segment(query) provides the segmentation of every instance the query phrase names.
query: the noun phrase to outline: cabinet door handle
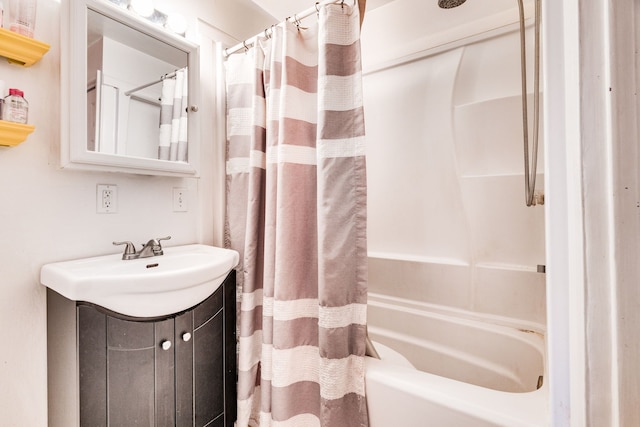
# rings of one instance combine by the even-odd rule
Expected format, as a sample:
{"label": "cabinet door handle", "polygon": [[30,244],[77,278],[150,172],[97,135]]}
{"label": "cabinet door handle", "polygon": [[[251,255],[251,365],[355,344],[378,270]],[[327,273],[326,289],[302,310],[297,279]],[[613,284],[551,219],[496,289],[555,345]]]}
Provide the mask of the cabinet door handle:
{"label": "cabinet door handle", "polygon": [[187,332],[183,333],[182,337],[183,341],[188,342],[191,338],[191,333]]}
{"label": "cabinet door handle", "polygon": [[161,342],[161,348],[164,350],[168,350],[170,349],[172,345],[171,341],[167,340]]}

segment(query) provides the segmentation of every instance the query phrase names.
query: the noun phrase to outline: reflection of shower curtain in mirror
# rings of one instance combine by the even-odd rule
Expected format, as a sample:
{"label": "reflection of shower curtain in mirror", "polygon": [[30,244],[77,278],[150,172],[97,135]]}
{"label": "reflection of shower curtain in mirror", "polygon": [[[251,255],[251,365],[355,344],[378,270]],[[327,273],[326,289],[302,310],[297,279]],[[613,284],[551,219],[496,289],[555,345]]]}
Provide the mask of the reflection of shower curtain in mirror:
{"label": "reflection of shower curtain in mirror", "polygon": [[188,93],[188,75],[187,68],[176,71],[175,77],[163,79],[162,86],[158,156],[159,160],[183,161],[187,161],[187,134],[188,122],[187,115]]}
{"label": "reflection of shower curtain in mirror", "polygon": [[257,47],[243,54],[232,55],[226,62],[228,120],[226,245],[241,252],[238,274],[240,298],[237,427],[321,427],[362,427],[368,425],[364,392],[364,366],[366,310],[366,187],[358,9],[346,4],[319,5],[319,24],[311,21],[306,29],[288,21],[275,27],[272,38],[258,40]]}

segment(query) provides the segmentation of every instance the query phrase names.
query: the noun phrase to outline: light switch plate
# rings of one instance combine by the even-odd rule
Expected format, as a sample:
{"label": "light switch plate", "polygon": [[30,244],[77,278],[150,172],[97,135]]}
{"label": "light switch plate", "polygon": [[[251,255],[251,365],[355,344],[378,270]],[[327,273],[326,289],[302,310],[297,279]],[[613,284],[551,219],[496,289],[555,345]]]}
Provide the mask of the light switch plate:
{"label": "light switch plate", "polygon": [[188,205],[187,201],[188,197],[188,192],[187,188],[173,188],[173,212],[188,212]]}

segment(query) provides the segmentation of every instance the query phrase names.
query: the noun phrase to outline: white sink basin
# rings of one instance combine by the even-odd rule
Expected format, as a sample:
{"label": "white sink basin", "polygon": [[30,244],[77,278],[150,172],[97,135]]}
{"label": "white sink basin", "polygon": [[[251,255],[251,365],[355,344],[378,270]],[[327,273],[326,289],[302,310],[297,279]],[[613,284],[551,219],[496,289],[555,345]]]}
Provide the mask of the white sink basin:
{"label": "white sink basin", "polygon": [[106,308],[115,312],[134,317],[153,317],[171,314],[188,309],[204,300],[220,286],[230,271],[238,264],[239,256],[237,251],[204,245],[187,245],[183,246],[164,248],[164,255],[132,260],[122,260],[122,254],[118,254],[47,264],[41,268],[41,283],[51,289],[71,300],[89,302]]}

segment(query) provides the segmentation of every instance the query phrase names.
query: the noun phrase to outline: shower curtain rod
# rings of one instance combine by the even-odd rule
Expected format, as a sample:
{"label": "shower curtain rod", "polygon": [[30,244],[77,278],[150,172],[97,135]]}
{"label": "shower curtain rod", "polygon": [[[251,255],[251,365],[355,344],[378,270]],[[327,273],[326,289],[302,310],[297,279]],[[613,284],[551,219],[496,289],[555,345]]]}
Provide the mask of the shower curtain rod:
{"label": "shower curtain rod", "polygon": [[[273,31],[272,27],[268,28],[252,37],[234,46],[224,50],[224,57],[227,58],[233,54],[240,52],[242,50],[246,51],[254,45],[258,37],[263,36],[269,38]],[[344,4],[346,0],[326,0],[322,1],[317,1],[314,6],[292,16],[285,18],[285,21],[290,20],[298,25],[301,20],[310,16],[314,13],[318,13],[319,11],[318,7],[321,5],[330,4]],[[358,0],[353,0],[354,7]]]}
{"label": "shower curtain rod", "polygon": [[161,82],[166,79],[175,77],[177,71],[173,71],[175,72],[168,73],[160,77],[160,79],[145,84],[137,87],[125,92],[124,95],[126,96],[130,96],[131,94],[148,87]]}

